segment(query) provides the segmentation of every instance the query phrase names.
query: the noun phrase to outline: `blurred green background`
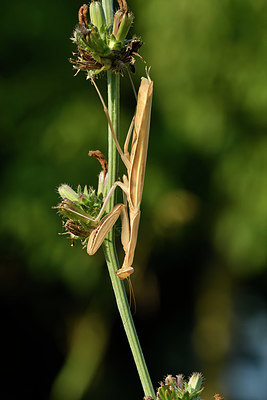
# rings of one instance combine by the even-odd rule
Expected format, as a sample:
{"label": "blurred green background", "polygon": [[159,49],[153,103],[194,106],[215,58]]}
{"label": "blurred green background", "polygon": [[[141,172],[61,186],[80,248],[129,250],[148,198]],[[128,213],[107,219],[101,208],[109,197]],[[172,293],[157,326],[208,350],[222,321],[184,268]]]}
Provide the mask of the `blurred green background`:
{"label": "blurred green background", "polygon": [[[211,399],[215,392],[221,392],[230,400],[264,400],[267,389],[267,138],[267,45],[266,2],[262,0],[203,1],[172,0],[165,2],[157,0],[129,0],[128,5],[135,15],[133,32],[143,37],[144,45],[140,52],[151,68],[154,90],[151,133],[140,230],[132,280],[136,303],[135,321],[154,386],[168,373],[189,375],[192,371],[202,371],[206,378],[204,399]],[[69,38],[77,21],[77,12],[82,3],[73,0],[37,2],[26,0],[6,3],[1,6],[1,177],[1,258],[0,281],[1,311],[1,362],[3,371],[0,388],[1,398],[35,400],[142,399],[142,391],[117,311],[102,252],[90,257],[78,247],[71,248],[67,239],[56,234],[62,231],[61,220],[51,207],[58,202],[57,187],[60,183],[97,185],[98,163],[87,156],[89,150],[101,149],[106,155],[106,121],[95,91],[82,73],[75,77],[68,60],[74,48]],[[122,79],[121,137],[122,141],[135,109],[129,79]],[[144,71],[144,64],[138,60],[134,79],[137,86]],[[106,81],[104,76],[97,81],[104,92]]]}

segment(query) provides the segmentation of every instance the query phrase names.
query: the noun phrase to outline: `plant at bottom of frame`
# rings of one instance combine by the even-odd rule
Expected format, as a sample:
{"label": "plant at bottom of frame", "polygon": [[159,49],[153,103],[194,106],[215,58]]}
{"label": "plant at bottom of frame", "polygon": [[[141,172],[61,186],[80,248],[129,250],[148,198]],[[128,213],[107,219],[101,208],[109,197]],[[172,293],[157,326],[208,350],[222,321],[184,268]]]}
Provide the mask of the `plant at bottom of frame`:
{"label": "plant at bottom of frame", "polygon": [[[172,375],[168,375],[163,382],[161,382],[160,386],[157,391],[156,400],[201,400],[200,395],[204,389],[203,385],[203,377],[201,373],[193,373],[187,382],[182,375],[178,375],[174,378]],[[223,400],[222,396],[218,394],[214,394],[214,400]],[[144,400],[154,400],[149,396],[144,398]]]}

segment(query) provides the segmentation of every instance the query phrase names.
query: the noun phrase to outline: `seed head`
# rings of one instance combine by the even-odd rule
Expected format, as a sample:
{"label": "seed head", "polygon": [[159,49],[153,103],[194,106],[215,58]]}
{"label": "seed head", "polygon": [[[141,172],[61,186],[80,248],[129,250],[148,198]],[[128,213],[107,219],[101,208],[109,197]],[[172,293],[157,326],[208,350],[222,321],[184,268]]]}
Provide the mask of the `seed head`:
{"label": "seed head", "polygon": [[69,185],[63,184],[58,189],[58,191],[63,200],[55,207],[54,207],[62,217],[64,222],[63,225],[66,232],[63,234],[69,234],[73,244],[74,239],[81,239],[84,246],[85,245],[92,230],[96,227],[99,222],[96,218],[100,212],[103,202],[103,194],[101,193],[97,194],[93,188],[85,186],[82,190],[80,184],[75,192]]}
{"label": "seed head", "polygon": [[76,57],[70,59],[74,69],[78,72],[82,70],[87,72],[87,78],[92,78],[103,71],[111,71],[115,73],[123,74],[123,70],[127,64],[134,73],[135,57],[142,45],[142,41],[134,36],[130,39],[126,39],[134,18],[133,14],[129,10],[125,0],[118,0],[120,8],[115,14],[113,26],[106,25],[105,17],[101,1],[95,1],[90,2],[89,9],[90,19],[88,22],[88,5],[83,5],[80,9],[78,14],[79,24],[75,29],[71,39],[77,46],[77,51],[72,54]]}

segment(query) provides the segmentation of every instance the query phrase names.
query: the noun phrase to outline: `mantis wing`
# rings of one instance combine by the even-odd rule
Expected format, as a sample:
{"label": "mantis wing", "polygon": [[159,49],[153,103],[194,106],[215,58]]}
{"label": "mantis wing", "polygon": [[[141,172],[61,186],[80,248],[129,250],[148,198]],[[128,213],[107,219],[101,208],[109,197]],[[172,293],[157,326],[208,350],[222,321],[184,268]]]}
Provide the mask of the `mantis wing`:
{"label": "mantis wing", "polygon": [[130,160],[131,168],[129,176],[130,189],[130,198],[133,208],[139,209],[142,197],[146,164],[149,135],[153,87],[153,83],[149,77],[147,78],[142,78],[141,84],[139,88],[136,113],[134,127]]}

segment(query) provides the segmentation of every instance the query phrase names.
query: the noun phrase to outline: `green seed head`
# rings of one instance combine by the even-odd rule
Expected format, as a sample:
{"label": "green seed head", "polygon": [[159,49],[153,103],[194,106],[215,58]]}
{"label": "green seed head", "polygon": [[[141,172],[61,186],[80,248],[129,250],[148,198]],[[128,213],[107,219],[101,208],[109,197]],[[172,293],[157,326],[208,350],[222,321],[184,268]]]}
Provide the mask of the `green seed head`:
{"label": "green seed head", "polygon": [[200,394],[204,388],[201,387],[203,379],[201,373],[194,373],[191,377],[188,382],[184,379],[183,375],[177,375],[176,378],[171,375],[169,375],[166,377],[164,382],[162,382],[160,387],[158,388],[156,400],[200,400]]}
{"label": "green seed head", "polygon": [[[88,7],[85,3],[80,9],[78,14],[79,20],[79,24],[75,29],[71,39],[77,46],[77,52],[72,54],[76,57],[69,59],[77,73],[80,71],[87,71],[87,79],[92,78],[103,71],[110,71],[123,74],[123,70],[127,64],[133,73],[134,71],[135,57],[143,42],[134,36],[130,39],[126,38],[134,18],[132,13],[128,11],[126,0],[117,0],[120,8],[114,15],[114,21],[112,25],[106,25],[106,21],[101,0],[93,0]],[[88,16],[88,9],[89,7],[90,22]]]}
{"label": "green seed head", "polygon": [[93,188],[85,186],[84,189],[79,185],[76,192],[67,185],[65,184],[60,186],[58,190],[60,195],[63,199],[63,201],[55,207],[63,217],[71,220],[77,222],[83,223],[86,227],[90,227],[95,225],[94,219],[98,214],[102,206],[103,200],[103,195],[101,194],[98,195]]}

